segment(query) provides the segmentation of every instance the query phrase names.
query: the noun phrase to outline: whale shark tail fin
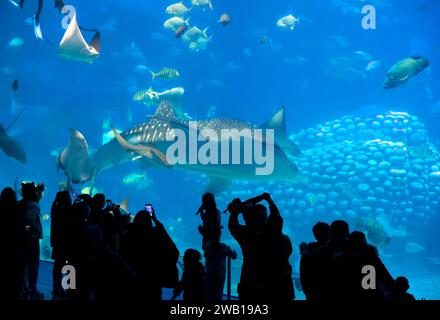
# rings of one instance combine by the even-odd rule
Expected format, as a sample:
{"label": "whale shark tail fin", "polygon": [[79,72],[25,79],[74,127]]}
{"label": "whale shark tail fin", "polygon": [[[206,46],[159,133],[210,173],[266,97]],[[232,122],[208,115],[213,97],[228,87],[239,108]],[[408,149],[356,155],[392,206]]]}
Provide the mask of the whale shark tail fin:
{"label": "whale shark tail fin", "polygon": [[288,138],[287,134],[285,118],[285,107],[283,106],[274,114],[272,118],[259,127],[265,129],[274,129],[275,137],[275,142],[288,154],[293,156],[297,156],[301,154],[301,151],[297,145]]}

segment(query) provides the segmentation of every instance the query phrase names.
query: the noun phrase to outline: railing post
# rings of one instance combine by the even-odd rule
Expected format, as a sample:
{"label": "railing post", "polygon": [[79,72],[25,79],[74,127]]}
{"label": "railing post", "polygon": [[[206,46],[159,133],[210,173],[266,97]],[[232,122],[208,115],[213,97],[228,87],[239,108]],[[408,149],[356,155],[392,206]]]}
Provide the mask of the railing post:
{"label": "railing post", "polygon": [[231,258],[229,257],[227,257],[227,300],[230,301],[231,299]]}

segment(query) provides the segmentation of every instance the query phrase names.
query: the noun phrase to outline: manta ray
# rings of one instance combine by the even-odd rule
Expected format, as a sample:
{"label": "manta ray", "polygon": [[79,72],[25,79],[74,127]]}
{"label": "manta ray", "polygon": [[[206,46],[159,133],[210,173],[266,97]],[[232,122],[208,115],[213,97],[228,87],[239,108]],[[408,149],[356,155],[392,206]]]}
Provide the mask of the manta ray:
{"label": "manta ray", "polygon": [[[234,129],[241,130],[248,129],[250,133],[257,129],[273,129],[275,138],[273,147],[274,169],[270,175],[255,175],[256,164],[222,164],[179,163],[173,164],[168,163],[166,155],[168,149],[174,141],[167,140],[167,134],[172,130],[179,129],[189,135],[190,121],[177,116],[176,109],[168,102],[162,102],[159,106],[154,115],[150,116],[147,122],[142,123],[120,134],[114,129],[115,138],[100,148],[96,153],[93,160],[89,160],[84,148],[76,152],[76,161],[72,161],[63,167],[69,172],[73,172],[86,179],[75,179],[84,183],[88,178],[97,177],[102,171],[113,167],[121,163],[136,161],[141,163],[143,168],[154,167],[169,169],[183,169],[208,175],[210,182],[207,191],[218,193],[226,189],[230,184],[232,180],[274,180],[295,181],[299,174],[298,169],[293,161],[293,157],[301,153],[294,143],[287,139],[285,121],[285,111],[282,107],[271,119],[261,126],[257,126],[246,122],[230,118],[222,118],[196,121],[198,125],[196,129],[198,133],[207,128],[214,132],[218,132],[223,129]],[[260,139],[252,135],[246,138],[253,140]],[[224,150],[219,148],[220,157]],[[241,154],[245,151],[241,149]]]}
{"label": "manta ray", "polygon": [[82,34],[76,18],[76,13],[71,18],[70,24],[67,28],[65,33],[59,45],[59,54],[64,58],[88,63],[92,63],[99,56],[100,52],[101,43],[100,42],[100,33],[96,32],[89,44],[87,44]]}

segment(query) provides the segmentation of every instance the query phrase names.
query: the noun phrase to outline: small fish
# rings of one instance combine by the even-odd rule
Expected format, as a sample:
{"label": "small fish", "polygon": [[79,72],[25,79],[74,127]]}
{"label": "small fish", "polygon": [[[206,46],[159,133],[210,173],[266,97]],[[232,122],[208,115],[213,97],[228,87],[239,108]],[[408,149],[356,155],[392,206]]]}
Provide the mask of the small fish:
{"label": "small fish", "polygon": [[163,69],[158,72],[159,73],[155,73],[152,71],[150,71],[152,75],[152,83],[156,78],[167,79],[169,80],[174,79],[180,77],[180,73],[177,70],[169,68],[163,68]]}
{"label": "small fish", "polygon": [[44,222],[50,219],[50,216],[48,214],[44,214],[42,217],[42,221]]}
{"label": "small fish", "polygon": [[218,22],[222,25],[224,26],[228,25],[231,21],[231,16],[229,14],[225,13],[223,14],[222,14]]}
{"label": "small fish", "polygon": [[175,36],[176,38],[180,38],[186,31],[188,29],[188,25],[184,25],[186,26],[182,26],[178,28],[175,32]]}
{"label": "small fish", "polygon": [[365,70],[367,71],[371,71],[376,69],[380,66],[382,61],[378,60],[374,60],[374,61],[369,62],[366,67]]}
{"label": "small fish", "polygon": [[16,93],[19,88],[19,86],[20,84],[18,79],[17,79],[13,81],[12,84],[12,90]]}
{"label": "small fish", "polygon": [[169,29],[175,31],[179,28],[183,26],[188,26],[189,24],[189,18],[185,20],[179,17],[172,17],[164,22],[164,27],[165,29]]}
{"label": "small fish", "polygon": [[210,38],[207,34],[207,32],[209,29],[209,27],[204,28],[206,29],[201,30],[196,26],[192,26],[194,27],[189,28],[182,37],[183,41],[190,43],[192,42],[196,42],[201,38],[209,39]]}
{"label": "small fish", "polygon": [[144,73],[148,71],[148,67],[147,67],[144,65],[138,65],[135,67],[135,71],[140,73]]}
{"label": "small fish", "polygon": [[24,40],[22,38],[18,37],[16,37],[9,41],[8,45],[10,46],[8,47],[19,47],[23,45],[24,44]]}
{"label": "small fish", "polygon": [[408,253],[413,254],[417,254],[422,252],[425,251],[425,248],[421,245],[419,243],[413,242],[407,242],[405,246],[405,252]]}
{"label": "small fish", "polygon": [[211,0],[191,0],[192,5],[196,7],[200,7],[204,9],[202,10],[205,10],[205,7],[208,6],[209,6],[210,9],[213,10],[213,8]]}
{"label": "small fish", "polygon": [[434,160],[436,159],[436,155],[431,148],[424,144],[408,147],[408,151],[410,155],[416,158],[427,160]]}
{"label": "small fish", "polygon": [[300,21],[299,18],[297,18],[290,14],[290,15],[280,18],[277,22],[277,26],[280,28],[286,29],[288,28],[292,30],[294,30],[296,24],[301,22]]}
{"label": "small fish", "polygon": [[190,43],[189,45],[189,49],[192,51],[198,52],[202,50],[206,50],[209,42],[211,41],[212,37],[212,36],[207,39],[203,37],[201,37],[196,41]]}
{"label": "small fish", "polygon": [[172,15],[176,16],[181,17],[191,12],[192,8],[188,8],[182,3],[184,2],[180,2],[171,5],[166,8],[166,13]]}
{"label": "small fish", "polygon": [[371,55],[363,51],[359,50],[359,51],[352,52],[356,55],[355,56],[362,60],[368,61],[372,59]]}

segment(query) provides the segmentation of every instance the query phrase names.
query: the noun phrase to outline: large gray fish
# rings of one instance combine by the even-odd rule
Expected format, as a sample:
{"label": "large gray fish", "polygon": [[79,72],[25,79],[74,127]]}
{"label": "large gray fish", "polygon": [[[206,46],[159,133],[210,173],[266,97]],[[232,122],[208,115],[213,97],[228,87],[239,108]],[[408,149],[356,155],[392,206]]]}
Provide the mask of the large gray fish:
{"label": "large gray fish", "polygon": [[83,183],[92,179],[94,168],[92,161],[89,156],[89,152],[87,143],[83,135],[78,131],[73,129],[69,129],[69,145],[58,155],[57,164],[58,168],[63,169],[66,175],[72,183]]}
{"label": "large gray fish", "polygon": [[425,69],[430,66],[430,62],[427,58],[420,56],[412,56],[402,60],[395,64],[388,72],[385,80],[383,85],[385,89],[390,89],[401,85],[407,82],[411,78],[421,72]]}
{"label": "large gray fish", "polygon": [[[162,102],[153,116],[147,121],[120,134],[115,131],[116,138],[103,146],[97,151],[94,161],[95,165],[93,176],[97,175],[104,170],[121,163],[132,161],[141,161],[144,167],[155,166],[165,168],[178,168],[203,173],[210,177],[209,191],[217,193],[227,188],[233,179],[242,180],[282,180],[295,181],[299,173],[291,158],[301,152],[287,137],[285,131],[284,108],[280,109],[273,118],[260,127],[241,121],[229,118],[204,120],[198,120],[197,134],[201,133],[203,129],[210,129],[217,133],[222,129],[234,129],[238,130],[249,129],[251,133],[256,129],[274,129],[274,169],[271,175],[255,175],[257,164],[216,164],[187,163],[170,165],[167,161],[166,153],[168,149],[175,141],[167,141],[167,135],[170,130],[180,129],[189,137],[189,120],[176,117],[176,112],[168,102]],[[243,156],[244,143],[240,143],[240,152]],[[249,135],[252,143],[257,139],[255,135]],[[223,150],[219,146],[218,150],[221,160]],[[198,152],[204,143],[200,143],[196,146]],[[263,145],[263,149],[267,148],[267,145]],[[228,156],[231,157],[230,151]]]}
{"label": "large gray fish", "polygon": [[27,161],[27,157],[23,147],[21,143],[15,140],[9,136],[2,125],[0,125],[0,149],[9,157],[13,158],[21,163],[26,163]]}

